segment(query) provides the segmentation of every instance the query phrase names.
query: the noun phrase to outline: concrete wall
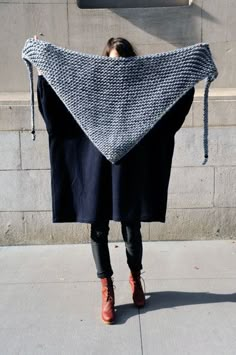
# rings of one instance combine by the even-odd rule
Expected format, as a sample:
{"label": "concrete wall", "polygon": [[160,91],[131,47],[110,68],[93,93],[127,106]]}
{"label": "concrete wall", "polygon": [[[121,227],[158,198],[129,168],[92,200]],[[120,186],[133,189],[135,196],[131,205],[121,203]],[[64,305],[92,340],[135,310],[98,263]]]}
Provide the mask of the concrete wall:
{"label": "concrete wall", "polygon": [[[212,84],[209,102],[209,160],[206,166],[201,165],[203,156],[202,141],[202,117],[203,111],[202,94],[203,82],[196,86],[196,94],[192,108],[183,127],[176,135],[176,144],[169,190],[169,197],[166,223],[143,223],[142,227],[144,240],[152,240],[236,238],[236,52],[236,2],[232,0],[196,0],[189,6],[150,8],[79,9],[74,0],[17,0],[13,2],[0,0],[0,21],[1,25],[0,48],[0,203],[0,245],[58,243],[75,243],[89,241],[89,225],[73,223],[57,224],[51,223],[51,200],[48,140],[43,120],[37,110],[36,123],[37,134],[36,141],[32,142],[30,130],[29,84],[26,68],[21,58],[21,53],[25,40],[35,34],[44,34],[41,38],[62,46],[90,53],[100,54],[108,38],[121,36],[131,40],[140,55],[154,53],[200,42],[208,42],[219,70],[219,78]],[[111,222],[111,239],[115,241],[121,239],[119,223]],[[37,77],[35,73],[35,87]]]}

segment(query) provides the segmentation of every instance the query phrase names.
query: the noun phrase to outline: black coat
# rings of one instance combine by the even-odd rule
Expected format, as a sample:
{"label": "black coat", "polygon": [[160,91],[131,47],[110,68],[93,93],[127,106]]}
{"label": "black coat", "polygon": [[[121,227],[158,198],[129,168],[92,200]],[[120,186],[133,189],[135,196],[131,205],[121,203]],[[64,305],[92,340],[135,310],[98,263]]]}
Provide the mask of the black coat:
{"label": "black coat", "polygon": [[130,152],[115,165],[109,162],[98,150],[88,138],[70,113],[43,76],[38,76],[37,93],[39,109],[46,125],[49,139],[49,147],[51,170],[51,180],[52,202],[53,222],[79,222],[90,223],[100,220],[131,221],[137,220],[147,222],[156,221],[165,222],[168,189],[174,146],[174,136],[177,131],[181,127],[190,108],[194,97],[194,88],[190,89],[172,108],[169,112],[164,115],[154,127]]}

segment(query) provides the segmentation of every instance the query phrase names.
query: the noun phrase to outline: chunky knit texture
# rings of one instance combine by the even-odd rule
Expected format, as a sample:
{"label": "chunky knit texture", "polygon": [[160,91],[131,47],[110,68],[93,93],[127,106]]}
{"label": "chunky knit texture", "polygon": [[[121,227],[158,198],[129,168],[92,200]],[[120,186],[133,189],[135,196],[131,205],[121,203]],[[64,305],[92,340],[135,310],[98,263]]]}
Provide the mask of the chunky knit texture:
{"label": "chunky knit texture", "polygon": [[208,158],[208,92],[210,84],[218,75],[208,44],[202,43],[161,53],[140,56],[115,58],[77,52],[57,46],[45,41],[28,38],[25,43],[22,53],[22,58],[25,62],[29,72],[31,96],[31,114],[33,139],[35,139],[33,72],[33,65],[40,69],[46,79],[88,137],[105,157],[112,163],[116,163],[132,149],[153,127],[168,110],[189,90],[201,80],[206,79],[204,97],[204,165]]}

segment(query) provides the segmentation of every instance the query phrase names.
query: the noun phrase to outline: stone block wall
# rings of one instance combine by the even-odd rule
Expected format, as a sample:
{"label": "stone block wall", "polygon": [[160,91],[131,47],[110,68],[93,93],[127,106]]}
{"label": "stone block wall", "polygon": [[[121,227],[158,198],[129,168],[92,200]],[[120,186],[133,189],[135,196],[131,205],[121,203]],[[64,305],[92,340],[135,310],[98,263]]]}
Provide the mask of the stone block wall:
{"label": "stone block wall", "polygon": [[[166,223],[142,223],[143,239],[148,240],[182,240],[228,238],[236,238],[236,73],[235,69],[236,57],[236,4],[234,0],[193,0],[190,6],[179,6],[147,8],[79,9],[75,1],[69,0],[19,0],[14,2],[0,0],[0,20],[1,24],[0,51],[0,224],[0,245],[29,244],[76,243],[89,241],[89,225],[74,223],[52,223],[51,211],[50,171],[47,133],[40,113],[36,109],[36,141],[32,141],[30,129],[29,85],[27,69],[21,58],[21,50],[26,39],[36,34],[41,38],[61,46],[89,53],[101,54],[108,38],[121,36],[130,40],[140,55],[159,52],[200,42],[209,42],[220,75],[210,88],[209,109],[209,162],[202,167],[203,153],[202,141],[203,89],[204,82],[197,84],[194,102],[182,129],[176,135],[176,143],[169,189],[169,197]],[[121,239],[120,227],[119,223],[111,222],[110,238],[114,241]],[[35,70],[34,77],[36,86],[37,75]]]}

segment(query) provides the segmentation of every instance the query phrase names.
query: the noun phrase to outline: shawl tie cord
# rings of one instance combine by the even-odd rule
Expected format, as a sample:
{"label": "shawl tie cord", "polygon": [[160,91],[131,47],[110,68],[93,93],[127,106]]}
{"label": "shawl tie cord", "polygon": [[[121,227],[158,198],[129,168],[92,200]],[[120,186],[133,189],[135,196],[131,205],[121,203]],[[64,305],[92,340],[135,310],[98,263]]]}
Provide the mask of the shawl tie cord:
{"label": "shawl tie cord", "polygon": [[127,57],[109,57],[83,53],[66,49],[45,41],[28,38],[21,53],[27,67],[30,81],[32,138],[35,139],[34,97],[33,82],[33,65],[42,71],[43,75],[85,133],[102,154],[112,163],[116,163],[132,149],[153,127],[161,118],[184,94],[200,81],[205,79],[204,102],[204,111],[203,115],[204,125],[203,143],[204,147],[204,165],[208,158],[208,93],[211,82],[217,77],[218,74],[208,43],[200,43],[166,52],[141,56]]}

